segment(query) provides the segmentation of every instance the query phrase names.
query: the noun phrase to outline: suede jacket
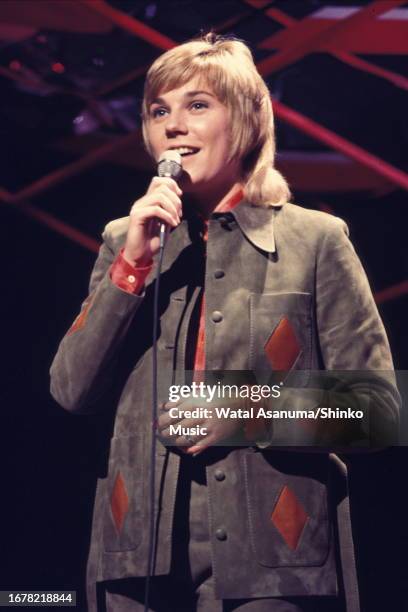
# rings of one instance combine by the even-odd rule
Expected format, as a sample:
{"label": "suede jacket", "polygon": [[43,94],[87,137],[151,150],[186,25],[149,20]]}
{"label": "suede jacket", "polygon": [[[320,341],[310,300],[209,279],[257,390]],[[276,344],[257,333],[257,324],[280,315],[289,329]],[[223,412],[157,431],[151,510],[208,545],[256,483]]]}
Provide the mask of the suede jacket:
{"label": "suede jacket", "polygon": [[[209,221],[207,253],[204,259],[196,218],[185,218],[167,239],[160,283],[158,362],[160,389],[182,380],[188,352],[188,327],[195,312],[201,289],[205,285],[206,370],[214,371],[270,371],[280,368],[280,351],[290,353],[290,369],[298,371],[392,371],[393,366],[386,335],[364,272],[348,237],[346,224],[334,216],[288,204],[278,208],[259,208],[241,202],[232,212],[213,214]],[[278,427],[266,445],[237,448],[209,449],[206,470],[215,591],[218,598],[240,598],[337,594],[339,570],[345,586],[348,612],[359,611],[347,492],[347,471],[344,463],[331,452],[309,453],[273,447],[280,442]],[[98,410],[98,402],[113,385],[119,388],[107,473],[98,480],[88,569],[88,584],[103,580],[146,575],[148,548],[147,522],[149,514],[148,478],[151,433],[150,410],[152,395],[152,323],[155,265],[140,296],[125,292],[112,283],[108,270],[125,241],[129,217],[110,222],[105,228],[101,249],[91,276],[90,291],[75,322],[62,341],[51,368],[51,393],[70,412],[83,413]],[[170,572],[173,514],[180,457],[159,443],[157,448],[156,479],[157,552],[154,572],[161,575]],[[373,419],[378,430],[391,430],[397,421],[398,395],[392,379],[379,377],[374,391]],[[361,381],[355,385],[361,397],[368,395]],[[96,609],[95,596],[89,591],[90,611]],[[281,326],[278,345],[270,340]],[[224,479],[214,477],[222,470]]]}

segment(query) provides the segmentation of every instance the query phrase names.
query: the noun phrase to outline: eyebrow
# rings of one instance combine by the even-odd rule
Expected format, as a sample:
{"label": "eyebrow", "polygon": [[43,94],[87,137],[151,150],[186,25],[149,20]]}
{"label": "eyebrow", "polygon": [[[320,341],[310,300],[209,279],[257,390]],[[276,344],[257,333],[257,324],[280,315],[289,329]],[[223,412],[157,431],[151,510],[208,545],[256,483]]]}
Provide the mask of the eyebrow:
{"label": "eyebrow", "polygon": [[[205,94],[207,95],[215,98],[214,94],[204,90],[193,90],[195,91],[190,91],[185,93],[182,97],[189,98],[190,98],[200,94]],[[161,104],[165,104],[165,100],[161,97],[157,97],[150,102],[150,104],[154,104],[156,103]]]}

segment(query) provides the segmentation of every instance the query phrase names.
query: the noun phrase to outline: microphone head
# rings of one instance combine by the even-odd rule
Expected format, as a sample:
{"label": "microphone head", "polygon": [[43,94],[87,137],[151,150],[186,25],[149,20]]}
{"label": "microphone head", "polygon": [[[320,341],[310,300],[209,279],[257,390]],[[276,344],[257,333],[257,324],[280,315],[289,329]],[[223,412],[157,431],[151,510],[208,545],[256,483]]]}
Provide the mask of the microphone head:
{"label": "microphone head", "polygon": [[173,150],[165,150],[161,155],[158,161],[157,170],[159,177],[170,177],[176,180],[181,175],[182,171],[182,164],[181,155],[177,151]]}

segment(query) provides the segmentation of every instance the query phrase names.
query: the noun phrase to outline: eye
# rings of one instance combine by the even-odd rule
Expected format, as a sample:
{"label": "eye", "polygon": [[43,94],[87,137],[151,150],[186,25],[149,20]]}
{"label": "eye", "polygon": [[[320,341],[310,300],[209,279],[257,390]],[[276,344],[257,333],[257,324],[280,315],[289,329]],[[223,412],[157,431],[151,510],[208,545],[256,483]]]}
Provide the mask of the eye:
{"label": "eye", "polygon": [[201,101],[195,101],[191,104],[191,108],[195,110],[201,110],[204,108],[208,108],[208,103]]}
{"label": "eye", "polygon": [[157,107],[152,109],[151,109],[150,113],[153,118],[158,118],[162,117],[167,113],[167,109],[163,107]]}

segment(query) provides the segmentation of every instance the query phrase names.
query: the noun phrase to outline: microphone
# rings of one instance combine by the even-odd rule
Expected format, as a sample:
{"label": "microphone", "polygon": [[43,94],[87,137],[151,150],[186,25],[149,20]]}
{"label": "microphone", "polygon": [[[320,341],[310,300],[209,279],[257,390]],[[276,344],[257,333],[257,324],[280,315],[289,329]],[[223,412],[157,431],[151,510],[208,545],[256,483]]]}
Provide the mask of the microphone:
{"label": "microphone", "polygon": [[[158,392],[158,385],[157,380],[158,376],[157,345],[159,318],[159,290],[161,271],[163,259],[166,233],[166,224],[160,221],[160,245],[158,262],[156,272],[156,281],[154,285],[153,314],[152,379],[153,384],[152,393],[152,400],[151,421],[153,430],[153,434],[151,438],[151,460],[149,480],[149,486],[150,508],[148,530],[148,570],[145,588],[144,611],[146,612],[149,608],[149,591],[150,579],[153,573],[154,565],[154,552],[156,545],[156,523],[154,509],[156,473],[156,434],[155,432],[157,420]],[[175,180],[180,176],[182,172],[181,155],[175,150],[165,150],[158,160],[157,173],[159,177],[169,177]]]}
{"label": "microphone", "polygon": [[[151,417],[152,427],[156,430],[157,417],[158,395],[158,385],[157,381],[158,375],[157,350],[158,325],[159,317],[159,290],[161,271],[163,259],[166,233],[166,224],[160,221],[160,243],[159,256],[154,287],[153,312],[153,323],[152,380],[153,384],[152,395],[152,406]],[[156,435],[154,430],[151,440],[151,460],[149,482],[149,489],[150,505],[148,539],[149,546],[148,555],[148,572],[145,587],[144,610],[146,612],[149,608],[149,591],[150,579],[153,573],[154,563],[154,553],[156,542],[156,525],[154,509],[156,473]],[[175,180],[180,176],[182,172],[181,155],[175,150],[167,150],[159,157],[157,168],[157,173],[159,177],[169,177]]]}
{"label": "microphone", "polygon": [[[163,152],[158,161],[157,170],[158,177],[169,177],[175,180],[179,178],[182,173],[182,166],[181,155],[177,151],[169,149]],[[160,248],[164,247],[166,231],[166,225],[163,221],[160,225]]]}

